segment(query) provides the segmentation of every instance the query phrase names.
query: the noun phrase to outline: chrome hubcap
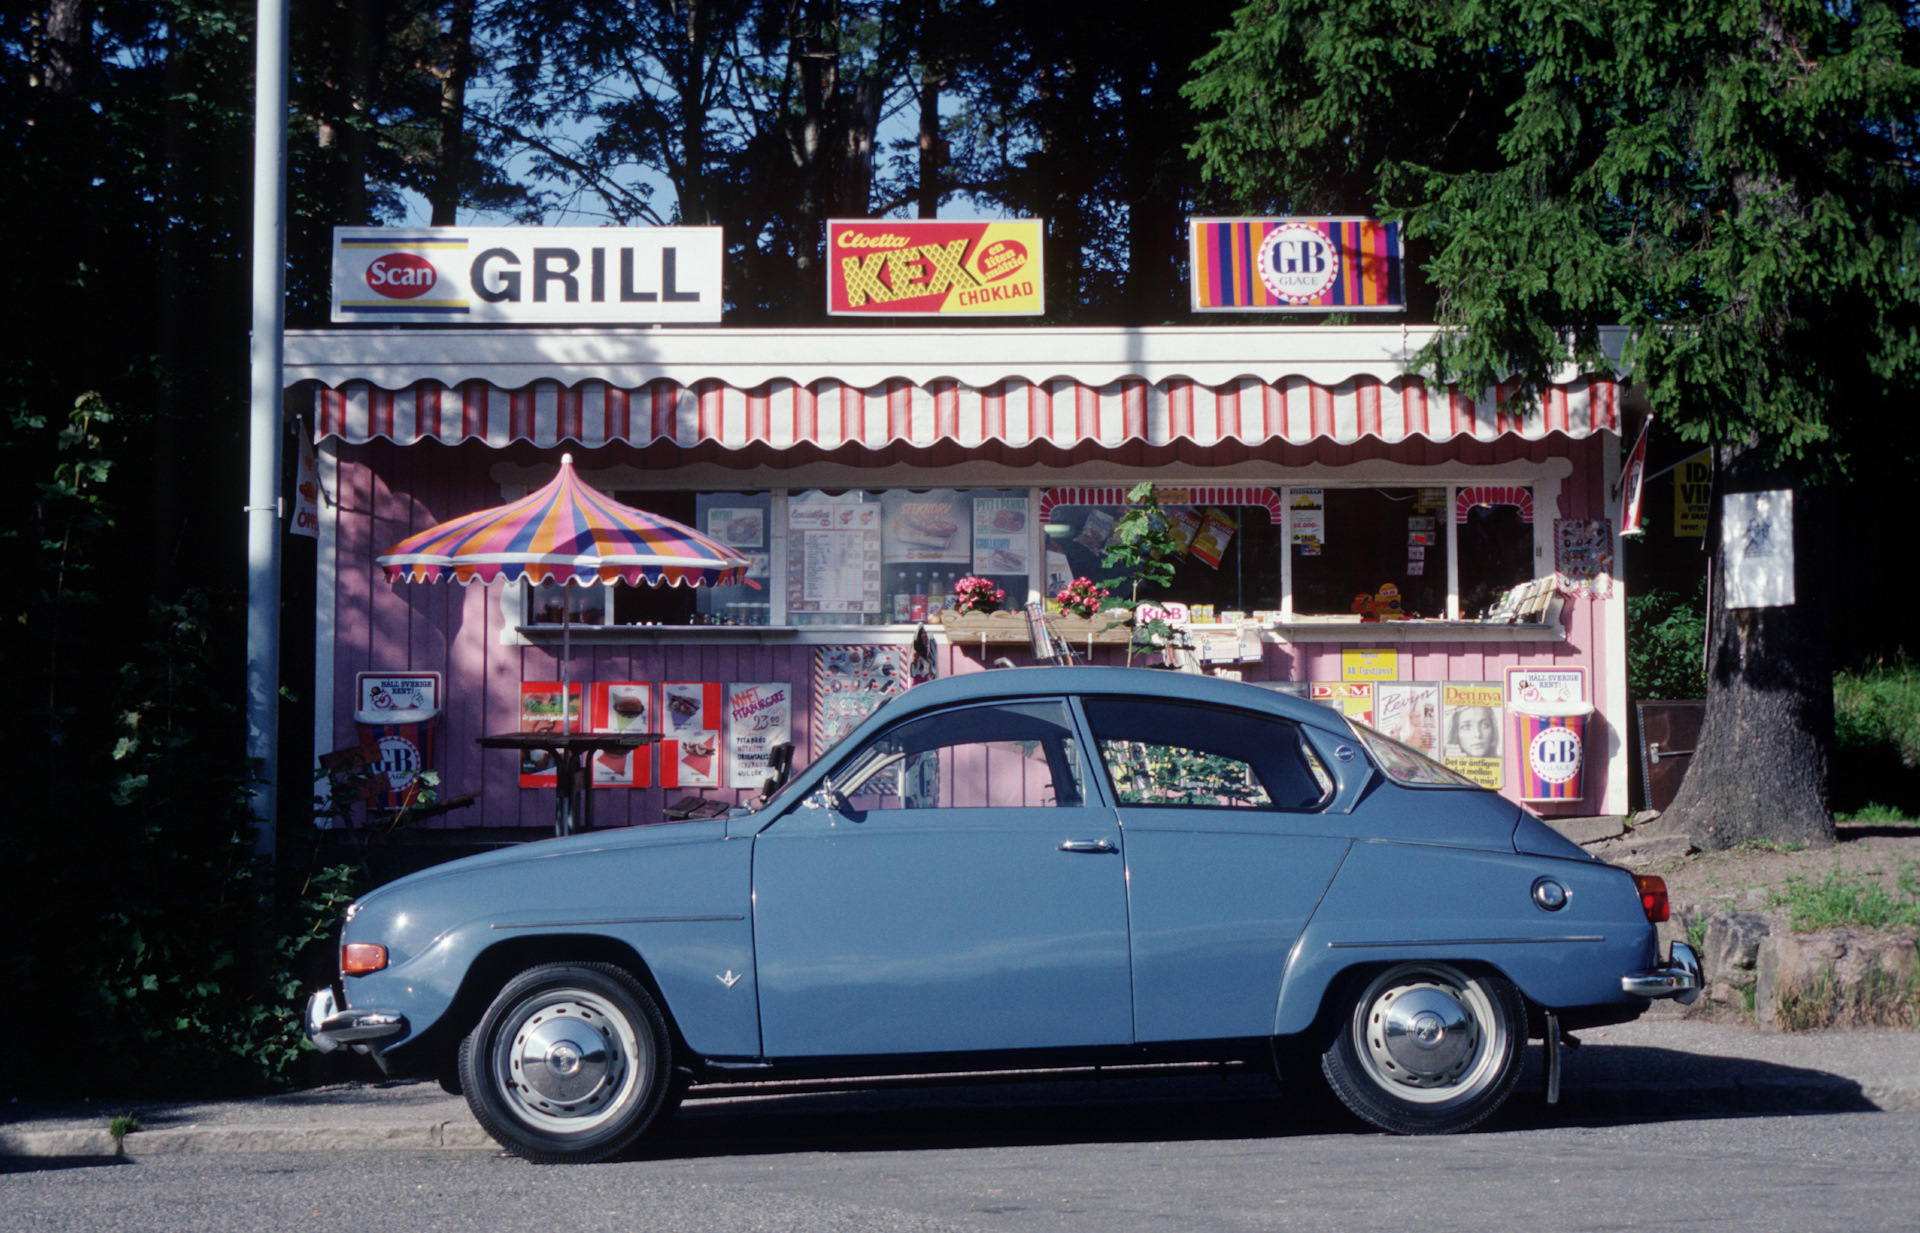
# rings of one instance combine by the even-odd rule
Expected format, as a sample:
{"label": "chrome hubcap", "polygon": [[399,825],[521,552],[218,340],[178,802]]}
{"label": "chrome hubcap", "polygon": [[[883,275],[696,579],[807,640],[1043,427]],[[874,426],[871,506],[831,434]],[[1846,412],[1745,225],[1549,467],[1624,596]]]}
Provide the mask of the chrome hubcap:
{"label": "chrome hubcap", "polygon": [[495,1074],[515,1113],[528,1124],[550,1131],[576,1133],[591,1130],[607,1120],[635,1087],[650,1080],[651,1042],[639,1036],[625,1015],[598,996],[578,989],[547,992],[523,1003],[495,1039]]}
{"label": "chrome hubcap", "polygon": [[1452,1099],[1482,1084],[1496,1068],[1507,1030],[1484,987],[1464,973],[1444,964],[1403,964],[1377,977],[1358,1003],[1352,1030],[1363,1071],[1376,1084],[1400,1099],[1429,1104]]}

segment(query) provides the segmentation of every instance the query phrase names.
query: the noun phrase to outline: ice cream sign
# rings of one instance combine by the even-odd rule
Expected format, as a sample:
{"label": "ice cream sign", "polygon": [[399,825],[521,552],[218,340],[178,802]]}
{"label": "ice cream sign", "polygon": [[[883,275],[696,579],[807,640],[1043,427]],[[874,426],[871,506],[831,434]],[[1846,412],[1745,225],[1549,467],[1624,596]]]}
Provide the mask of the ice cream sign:
{"label": "ice cream sign", "polygon": [[468,324],[621,324],[720,322],[723,238],[719,227],[571,228],[335,228],[332,264],[332,321],[341,322]]}
{"label": "ice cream sign", "polygon": [[1037,315],[1045,311],[1041,220],[998,221],[870,220],[829,220],[828,312],[837,315]]}

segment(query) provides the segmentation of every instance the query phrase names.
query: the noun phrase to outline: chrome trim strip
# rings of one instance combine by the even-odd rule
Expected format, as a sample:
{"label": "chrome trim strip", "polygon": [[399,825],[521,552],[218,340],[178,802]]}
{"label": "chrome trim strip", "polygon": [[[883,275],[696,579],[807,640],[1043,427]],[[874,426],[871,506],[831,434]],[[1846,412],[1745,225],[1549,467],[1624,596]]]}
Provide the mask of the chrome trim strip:
{"label": "chrome trim strip", "polygon": [[1397,947],[1422,947],[1509,944],[1541,944],[1575,942],[1596,943],[1605,941],[1605,935],[1567,935],[1547,937],[1506,938],[1420,939],[1368,942],[1328,942],[1327,947],[1331,949]]}
{"label": "chrome trim strip", "polygon": [[673,923],[735,921],[746,920],[744,914],[729,915],[640,917],[542,921],[504,924],[496,923],[489,926],[494,930],[647,923]]}

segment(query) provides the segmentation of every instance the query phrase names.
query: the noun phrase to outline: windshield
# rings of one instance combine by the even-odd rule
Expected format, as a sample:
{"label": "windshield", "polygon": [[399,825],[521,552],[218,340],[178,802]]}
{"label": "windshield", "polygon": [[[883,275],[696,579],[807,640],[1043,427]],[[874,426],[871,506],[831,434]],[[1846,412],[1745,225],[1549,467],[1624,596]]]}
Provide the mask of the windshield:
{"label": "windshield", "polygon": [[1394,782],[1415,787],[1479,787],[1473,781],[1435,761],[1419,751],[1397,741],[1356,720],[1349,719],[1349,723],[1380,769]]}

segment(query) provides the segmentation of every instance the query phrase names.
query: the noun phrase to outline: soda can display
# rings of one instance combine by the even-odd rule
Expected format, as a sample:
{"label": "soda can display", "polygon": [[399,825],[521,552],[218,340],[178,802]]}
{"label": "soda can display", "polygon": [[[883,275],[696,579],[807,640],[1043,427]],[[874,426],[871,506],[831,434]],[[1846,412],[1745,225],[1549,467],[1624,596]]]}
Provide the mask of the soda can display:
{"label": "soda can display", "polygon": [[1583,799],[1584,725],[1594,708],[1589,703],[1516,703],[1511,707],[1519,762],[1522,802],[1570,801]]}

